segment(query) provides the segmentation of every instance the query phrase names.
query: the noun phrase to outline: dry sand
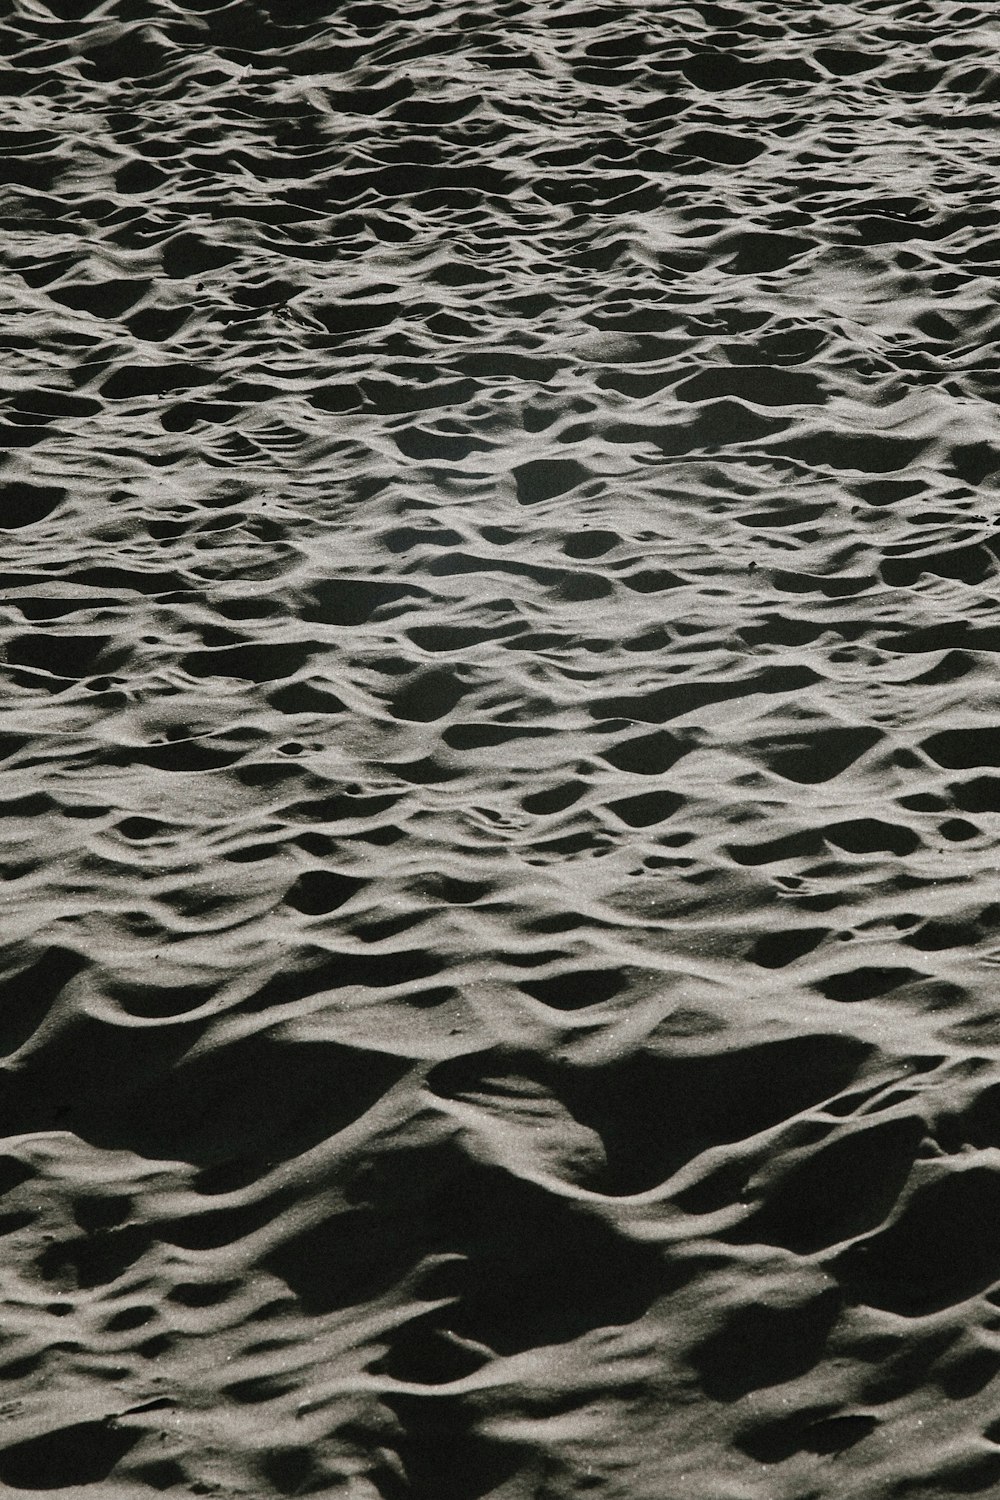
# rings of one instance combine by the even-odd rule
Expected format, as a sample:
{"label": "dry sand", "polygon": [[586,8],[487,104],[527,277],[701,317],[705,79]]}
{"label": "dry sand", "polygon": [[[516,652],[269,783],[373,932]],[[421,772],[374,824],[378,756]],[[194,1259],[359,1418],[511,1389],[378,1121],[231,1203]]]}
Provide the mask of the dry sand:
{"label": "dry sand", "polygon": [[357,3],[322,0],[10,0],[0,27],[2,754],[0,1487],[98,1500],[170,1495],[407,1500],[877,1500],[1000,1493],[1000,1045],[998,431],[1000,29],[991,6],[949,3]]}

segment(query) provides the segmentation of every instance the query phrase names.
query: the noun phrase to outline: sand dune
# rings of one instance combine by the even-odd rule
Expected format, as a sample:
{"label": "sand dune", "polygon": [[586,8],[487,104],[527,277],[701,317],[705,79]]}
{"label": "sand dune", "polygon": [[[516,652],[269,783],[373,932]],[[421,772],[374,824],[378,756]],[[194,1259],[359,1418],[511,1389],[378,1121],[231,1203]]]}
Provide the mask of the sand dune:
{"label": "sand dune", "polygon": [[1000,1492],[1000,1026],[998,968],[1000,336],[996,22],[989,6],[952,3],[694,4],[277,0],[11,0],[0,30],[2,765],[0,1487],[108,1500],[171,1494],[383,1500],[873,1500]]}

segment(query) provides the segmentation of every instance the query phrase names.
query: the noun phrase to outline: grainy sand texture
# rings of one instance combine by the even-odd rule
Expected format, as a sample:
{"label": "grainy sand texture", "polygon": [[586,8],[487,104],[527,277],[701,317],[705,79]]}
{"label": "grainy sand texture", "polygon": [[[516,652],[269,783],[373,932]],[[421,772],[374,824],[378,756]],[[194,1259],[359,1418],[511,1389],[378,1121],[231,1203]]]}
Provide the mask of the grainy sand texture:
{"label": "grainy sand texture", "polygon": [[922,1500],[1000,1493],[1000,683],[1000,286],[1000,20],[990,4],[504,0],[341,4],[319,0],[7,0],[0,23],[0,645],[0,1237],[0,1489],[94,1500],[203,1495],[245,1500]]}

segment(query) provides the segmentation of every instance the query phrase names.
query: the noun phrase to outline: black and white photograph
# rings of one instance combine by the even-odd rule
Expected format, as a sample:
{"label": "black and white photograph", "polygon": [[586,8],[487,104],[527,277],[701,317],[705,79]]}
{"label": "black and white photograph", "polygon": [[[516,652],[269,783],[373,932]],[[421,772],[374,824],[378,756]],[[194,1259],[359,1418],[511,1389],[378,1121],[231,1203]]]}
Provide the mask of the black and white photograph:
{"label": "black and white photograph", "polygon": [[948,0],[4,0],[0,29],[0,1496],[95,1500],[938,1500],[1000,1491],[1000,8]]}

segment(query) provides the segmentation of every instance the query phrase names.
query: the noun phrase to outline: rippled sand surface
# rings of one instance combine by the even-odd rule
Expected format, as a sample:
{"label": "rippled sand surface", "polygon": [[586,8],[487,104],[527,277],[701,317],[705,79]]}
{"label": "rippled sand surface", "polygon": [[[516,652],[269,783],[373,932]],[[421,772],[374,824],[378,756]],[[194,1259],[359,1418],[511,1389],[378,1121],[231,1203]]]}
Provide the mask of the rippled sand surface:
{"label": "rippled sand surface", "polygon": [[991,6],[950,3],[357,3],[322,0],[12,0],[0,25],[2,764],[0,1012],[0,1485],[101,1500],[168,1494],[391,1500],[872,1500],[1000,1493],[1000,904],[996,861],[1000,805],[998,25]]}

